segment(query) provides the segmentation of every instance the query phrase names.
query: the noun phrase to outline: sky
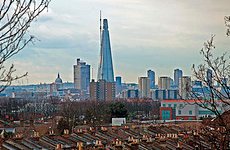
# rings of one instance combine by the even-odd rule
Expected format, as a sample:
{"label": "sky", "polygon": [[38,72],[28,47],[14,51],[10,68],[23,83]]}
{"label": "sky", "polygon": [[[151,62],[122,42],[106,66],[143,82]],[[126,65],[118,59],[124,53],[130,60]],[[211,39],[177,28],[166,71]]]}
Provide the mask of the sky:
{"label": "sky", "polygon": [[93,72],[91,77],[96,78],[97,71],[99,60],[99,12],[102,11],[102,18],[108,18],[114,70],[115,76],[122,76],[123,82],[137,82],[139,76],[146,76],[146,72],[150,69],[156,71],[156,77],[167,75],[173,77],[173,70],[176,68],[182,69],[185,75],[191,75],[191,70],[192,64],[199,64],[203,61],[200,52],[204,42],[210,39],[211,35],[215,34],[216,55],[220,55],[224,52],[228,52],[230,47],[230,38],[226,37],[226,29],[224,25],[224,16],[230,15],[230,0],[160,0],[68,0],[52,0],[47,11],[40,15],[38,19],[32,23],[29,33],[35,36],[37,40],[34,44],[30,43],[27,47],[8,61],[9,64],[13,63],[17,70],[17,74],[22,74],[28,71],[28,76],[16,82],[15,84],[27,84],[50,83],[55,81],[58,71],[63,81],[73,82],[73,64],[76,64],[76,59],[79,58],[91,65]]}

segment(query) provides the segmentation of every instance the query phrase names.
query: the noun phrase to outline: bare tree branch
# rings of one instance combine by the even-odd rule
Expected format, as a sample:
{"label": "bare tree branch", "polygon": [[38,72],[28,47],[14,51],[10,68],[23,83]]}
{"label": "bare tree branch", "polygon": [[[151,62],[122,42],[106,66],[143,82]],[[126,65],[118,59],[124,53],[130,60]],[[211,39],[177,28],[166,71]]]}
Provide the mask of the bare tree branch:
{"label": "bare tree branch", "polygon": [[226,16],[224,17],[225,23],[225,25],[227,29],[226,34],[228,36],[230,36],[230,16]]}
{"label": "bare tree branch", "polygon": [[[214,56],[214,50],[216,50],[214,44],[214,35],[212,35],[210,40],[206,41],[203,47],[200,52],[204,59],[204,63],[197,66],[193,65],[192,70],[194,78],[202,82],[202,92],[200,93],[192,91],[190,94],[193,99],[195,99],[195,104],[202,108],[210,111],[216,116],[215,123],[205,125],[203,128],[203,136],[205,134],[214,147],[218,149],[225,149],[229,148],[230,129],[229,122],[225,118],[224,112],[221,112],[220,107],[225,107],[230,113],[230,88],[227,81],[230,76],[230,60],[228,54],[229,53],[225,53],[220,56]],[[229,21],[230,17],[225,17],[225,23],[229,30]],[[208,71],[211,72],[211,76],[208,77]],[[229,33],[226,34],[229,36]],[[208,137],[212,137],[211,139]]]}
{"label": "bare tree branch", "polygon": [[48,9],[48,6],[50,2],[50,0],[4,0],[0,2],[0,83],[0,92],[2,91],[8,86],[12,83],[12,81],[19,79],[27,75],[27,73],[24,74],[19,76],[15,76],[14,74],[16,70],[13,64],[8,68],[5,67],[5,62],[14,55],[16,54],[23,49],[24,49],[27,44],[34,40],[34,36],[29,34],[28,31],[31,24],[38,16],[40,14],[46,9]]}

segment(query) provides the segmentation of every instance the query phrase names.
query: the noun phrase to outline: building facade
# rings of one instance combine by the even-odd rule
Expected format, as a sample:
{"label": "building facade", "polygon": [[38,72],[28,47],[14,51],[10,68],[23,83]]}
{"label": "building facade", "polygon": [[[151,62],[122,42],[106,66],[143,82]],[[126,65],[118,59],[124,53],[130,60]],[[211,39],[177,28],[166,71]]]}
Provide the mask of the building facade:
{"label": "building facade", "polygon": [[91,83],[90,81],[90,100],[103,101],[111,101],[115,99],[115,82],[107,82],[104,80],[100,80],[96,82],[93,79]]}
{"label": "building facade", "polygon": [[191,97],[192,86],[191,81],[191,77],[187,76],[182,76],[184,77],[180,78],[179,83],[179,95],[181,98],[182,99],[187,99]]}
{"label": "building facade", "polygon": [[[175,119],[180,120],[196,120],[201,118],[202,117],[206,117],[210,116],[215,117],[215,114],[209,110],[203,108],[196,104],[203,102],[199,100],[174,100],[168,99],[170,100],[163,100],[161,101],[160,114],[160,119],[163,120],[171,120]],[[221,101],[217,101],[218,106],[217,108],[220,114],[221,113],[225,111],[225,109],[223,105],[222,105]],[[207,106],[209,106],[208,104],[207,102]],[[211,106],[210,107],[211,109]]]}
{"label": "building facade", "polygon": [[121,95],[122,87],[122,80],[121,82],[122,78],[119,76],[117,76],[116,79],[116,94],[118,97],[120,93]]}
{"label": "building facade", "polygon": [[170,87],[172,84],[172,79],[169,77],[160,77],[158,80],[158,88],[161,90],[170,89]]}
{"label": "building facade", "polygon": [[213,84],[213,73],[211,69],[207,69],[206,76],[207,83],[206,81],[207,86],[212,86]]}
{"label": "building facade", "polygon": [[179,85],[179,79],[182,78],[183,74],[182,70],[178,69],[175,69],[174,72],[174,84],[178,89]]}
{"label": "building facade", "polygon": [[154,89],[155,87],[155,72],[151,70],[148,70],[147,73],[147,75],[150,81],[150,89]]}
{"label": "building facade", "polygon": [[146,98],[150,97],[150,79],[147,77],[139,77],[138,79],[139,93],[139,97],[142,98]]}
{"label": "building facade", "polygon": [[126,89],[128,90],[123,90],[122,93],[122,98],[127,99],[137,99],[139,97],[138,94],[138,90],[136,89]]}
{"label": "building facade", "polygon": [[73,66],[74,68],[74,87],[79,90],[89,92],[90,75],[90,65],[86,64],[86,62],[84,62],[80,61],[79,57],[77,60],[77,64]]}

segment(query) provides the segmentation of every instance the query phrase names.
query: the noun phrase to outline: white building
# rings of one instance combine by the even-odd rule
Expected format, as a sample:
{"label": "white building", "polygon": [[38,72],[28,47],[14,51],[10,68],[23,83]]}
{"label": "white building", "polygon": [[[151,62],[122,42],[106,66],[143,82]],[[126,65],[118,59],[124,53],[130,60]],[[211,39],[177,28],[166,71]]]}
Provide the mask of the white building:
{"label": "white building", "polygon": [[[160,113],[162,121],[163,120],[170,120],[174,119],[189,120],[194,120],[204,117],[210,116],[215,117],[215,114],[209,110],[201,107],[196,103],[200,103],[199,104],[206,102],[204,100],[200,101],[201,100],[162,100],[161,103]],[[219,112],[222,113],[226,110],[225,109],[222,105],[221,101],[217,101],[218,107]],[[206,103],[205,105],[210,108],[211,108],[210,104]]]}

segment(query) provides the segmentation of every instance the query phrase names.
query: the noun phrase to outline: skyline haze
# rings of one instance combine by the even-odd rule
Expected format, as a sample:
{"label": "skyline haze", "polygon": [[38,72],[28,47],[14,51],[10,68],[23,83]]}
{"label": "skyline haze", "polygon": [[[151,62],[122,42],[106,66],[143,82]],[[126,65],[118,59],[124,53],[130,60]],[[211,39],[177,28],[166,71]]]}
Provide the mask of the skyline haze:
{"label": "skyline haze", "polygon": [[[14,63],[17,70],[17,74],[29,73],[28,77],[22,79],[26,85],[28,78],[28,84],[37,83],[49,83],[54,82],[58,71],[62,77],[63,81],[73,82],[73,70],[72,66],[75,62],[76,58],[81,58],[93,67],[93,77],[96,78],[100,53],[99,46],[99,13],[102,9],[102,18],[107,18],[109,21],[111,40],[111,47],[113,55],[114,76],[122,76],[124,82],[133,82],[137,83],[138,77],[145,75],[147,70],[151,69],[156,72],[156,79],[160,76],[167,75],[173,77],[173,70],[176,68],[182,69],[185,75],[190,75],[192,64],[199,64],[202,60],[199,52],[202,47],[204,42],[211,38],[211,34],[215,34],[214,42],[217,50],[216,54],[220,55],[224,52],[229,51],[229,38],[225,36],[226,29],[224,25],[224,16],[230,14],[230,8],[229,10],[230,1],[226,0],[219,2],[214,0],[194,1],[190,0],[185,2],[181,0],[176,1],[168,0],[161,1],[153,0],[128,0],[124,1],[100,0],[91,1],[87,0],[73,1],[75,0],[69,0],[68,3],[61,1],[51,1],[48,12],[44,12],[31,27],[30,33],[38,39],[34,45],[30,44],[18,54],[11,58],[8,63]],[[20,84],[20,80],[13,84]]]}

